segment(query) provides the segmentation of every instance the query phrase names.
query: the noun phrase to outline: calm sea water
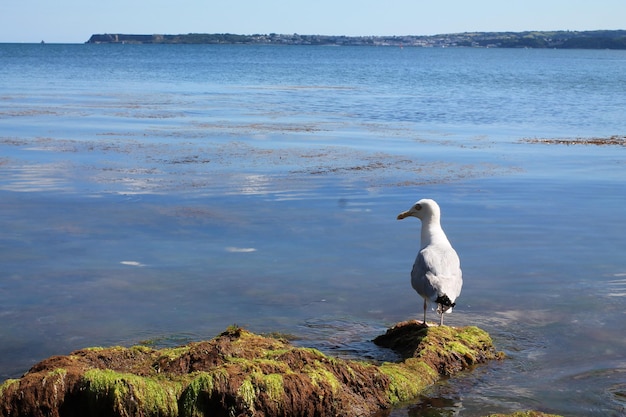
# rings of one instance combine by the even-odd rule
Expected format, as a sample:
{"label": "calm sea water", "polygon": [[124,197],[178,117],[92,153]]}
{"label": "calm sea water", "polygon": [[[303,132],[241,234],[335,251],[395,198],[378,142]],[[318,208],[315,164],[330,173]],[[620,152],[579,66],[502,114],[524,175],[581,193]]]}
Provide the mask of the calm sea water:
{"label": "calm sea water", "polygon": [[234,322],[257,332],[283,331],[298,336],[298,343],[346,357],[387,358],[368,341],[397,321],[420,317],[421,303],[409,284],[409,272],[419,244],[419,221],[394,219],[420,197],[436,198],[442,207],[444,228],[462,258],[465,286],[448,325],[477,325],[489,331],[508,360],[479,368],[437,385],[421,399],[389,413],[394,416],[472,416],[523,409],[537,409],[574,416],[620,416],[626,411],[626,238],[625,231],[626,149],[622,146],[565,146],[528,143],[523,139],[586,138],[626,134],[626,52],[596,51],[235,46],[0,45],[0,378],[18,377],[41,359],[87,346],[147,343],[163,346],[210,338]]}

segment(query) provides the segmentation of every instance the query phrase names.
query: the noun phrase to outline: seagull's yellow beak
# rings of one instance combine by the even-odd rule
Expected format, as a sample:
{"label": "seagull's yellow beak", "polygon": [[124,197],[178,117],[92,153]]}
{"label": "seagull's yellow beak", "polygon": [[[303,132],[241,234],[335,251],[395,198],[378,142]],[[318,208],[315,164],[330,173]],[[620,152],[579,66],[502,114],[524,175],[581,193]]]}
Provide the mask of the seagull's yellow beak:
{"label": "seagull's yellow beak", "polygon": [[411,216],[410,211],[406,211],[401,213],[397,216],[397,220],[401,220],[405,218]]}

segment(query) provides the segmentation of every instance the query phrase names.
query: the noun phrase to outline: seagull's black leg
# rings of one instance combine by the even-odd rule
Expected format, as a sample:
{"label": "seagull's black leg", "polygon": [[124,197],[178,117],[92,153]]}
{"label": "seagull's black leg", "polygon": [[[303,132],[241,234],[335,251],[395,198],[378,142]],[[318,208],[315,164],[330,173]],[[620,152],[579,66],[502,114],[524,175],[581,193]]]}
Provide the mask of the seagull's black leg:
{"label": "seagull's black leg", "polygon": [[426,327],[427,325],[426,318],[427,304],[426,299],[424,299],[423,310],[424,308],[424,316],[423,323]]}
{"label": "seagull's black leg", "polygon": [[440,310],[440,326],[443,326],[443,322],[444,312],[442,307]]}

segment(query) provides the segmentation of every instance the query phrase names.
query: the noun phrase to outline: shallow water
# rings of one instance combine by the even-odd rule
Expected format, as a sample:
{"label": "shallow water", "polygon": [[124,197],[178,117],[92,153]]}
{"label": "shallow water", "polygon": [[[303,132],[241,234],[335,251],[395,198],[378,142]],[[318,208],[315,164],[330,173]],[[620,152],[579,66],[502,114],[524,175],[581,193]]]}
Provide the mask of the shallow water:
{"label": "shallow water", "polygon": [[522,138],[586,137],[624,134],[624,54],[610,51],[396,50],[381,48],[135,47],[80,45],[0,45],[4,78],[10,81],[0,91],[0,377],[17,377],[43,358],[87,346],[146,343],[172,345],[212,337],[234,322],[257,332],[284,332],[294,335],[298,344],[314,346],[343,357],[390,358],[369,341],[395,322],[419,316],[422,305],[407,279],[419,242],[419,221],[395,221],[396,215],[424,196],[437,199],[442,207],[444,228],[461,256],[465,285],[454,312],[445,319],[449,325],[477,325],[490,332],[508,360],[479,368],[435,386],[424,399],[392,411],[391,415],[477,415],[530,408],[577,416],[621,415],[625,410],[626,380],[624,223],[625,149],[619,146],[563,146],[527,143]]}

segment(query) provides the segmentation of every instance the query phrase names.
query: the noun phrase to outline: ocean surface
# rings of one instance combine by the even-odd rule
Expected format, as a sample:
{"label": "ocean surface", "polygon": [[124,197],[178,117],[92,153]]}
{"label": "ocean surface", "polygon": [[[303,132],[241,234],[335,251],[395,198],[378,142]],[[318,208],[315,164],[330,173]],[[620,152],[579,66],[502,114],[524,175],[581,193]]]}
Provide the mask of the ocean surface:
{"label": "ocean surface", "polygon": [[[395,218],[420,198],[435,198],[441,206],[443,227],[461,257],[465,288],[445,323],[454,326],[476,325],[488,331],[508,358],[445,380],[411,403],[388,412],[390,416],[476,416],[531,408],[571,416],[624,416],[626,406],[626,146],[583,144],[582,140],[626,135],[626,51],[207,45],[58,45],[0,44],[0,379],[19,377],[41,359],[89,346],[132,345],[170,346],[213,337],[234,323],[256,332],[281,332],[293,335],[298,343],[342,357],[384,360],[390,356],[369,341],[395,322],[421,317],[421,299],[410,287],[409,274],[419,246],[419,220]],[[546,143],[542,140],[579,140],[579,144]]]}

